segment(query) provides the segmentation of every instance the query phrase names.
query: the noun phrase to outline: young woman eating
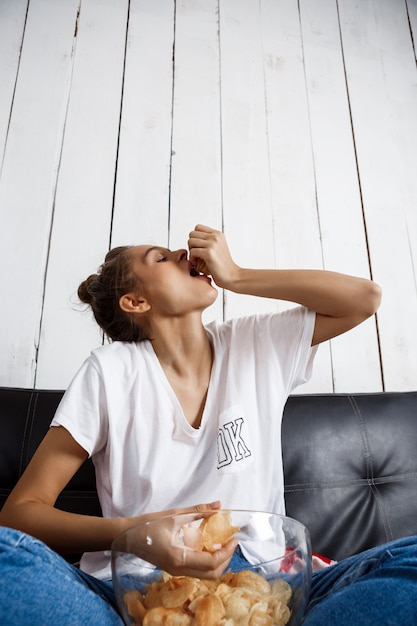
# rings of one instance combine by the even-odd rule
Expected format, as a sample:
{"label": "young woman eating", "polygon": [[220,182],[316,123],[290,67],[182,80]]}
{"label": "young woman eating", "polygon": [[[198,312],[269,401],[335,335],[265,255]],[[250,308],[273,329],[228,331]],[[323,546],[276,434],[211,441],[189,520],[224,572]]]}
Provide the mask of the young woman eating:
{"label": "young woman eating", "polygon": [[[380,288],[369,280],[321,270],[258,270],[239,267],[233,260],[223,233],[199,224],[189,235],[188,248],[174,251],[148,244],[110,250],[102,267],[79,286],[79,299],[91,306],[96,320],[110,341],[92,352],[76,375],[63,398],[49,430],[1,513],[0,550],[0,568],[8,577],[0,594],[2,623],[37,624],[122,624],[111,585],[110,548],[116,536],[144,519],[154,518],[168,511],[208,511],[223,508],[258,509],[285,514],[282,460],[276,450],[280,444],[282,411],[289,394],[310,377],[317,345],[345,332],[372,316],[380,304]],[[238,544],[233,540],[213,554],[202,552],[188,553],[185,563],[181,551],[160,543],[143,547],[143,556],[169,573],[217,578],[227,566]],[[218,297],[215,286],[238,293],[287,301],[299,305],[280,312],[203,325],[202,314]],[[88,456],[93,457],[103,518],[61,512],[54,506],[58,496]],[[337,595],[333,590],[349,577],[344,562],[316,574],[306,624],[349,623],[326,616],[326,605],[332,608]],[[58,553],[84,552],[80,569],[68,564]],[[361,580],[343,586],[350,593],[360,588]],[[376,623],[362,619],[361,624]]]}

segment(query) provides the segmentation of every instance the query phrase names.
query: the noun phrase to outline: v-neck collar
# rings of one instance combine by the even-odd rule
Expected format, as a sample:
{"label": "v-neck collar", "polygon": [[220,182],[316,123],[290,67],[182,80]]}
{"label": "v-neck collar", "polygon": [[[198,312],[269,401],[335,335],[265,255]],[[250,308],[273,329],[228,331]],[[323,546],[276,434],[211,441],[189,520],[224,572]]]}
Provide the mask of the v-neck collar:
{"label": "v-neck collar", "polygon": [[181,404],[162,366],[158,358],[150,341],[145,342],[146,351],[154,367],[154,370],[157,372],[169,398],[175,410],[176,427],[180,427],[182,431],[194,437],[201,435],[205,428],[205,426],[212,401],[212,390],[217,386],[214,384],[216,372],[216,357],[212,342],[212,337],[208,335],[209,340],[212,346],[213,359],[211,369],[206,397],[199,427],[197,428],[193,427],[186,418]]}

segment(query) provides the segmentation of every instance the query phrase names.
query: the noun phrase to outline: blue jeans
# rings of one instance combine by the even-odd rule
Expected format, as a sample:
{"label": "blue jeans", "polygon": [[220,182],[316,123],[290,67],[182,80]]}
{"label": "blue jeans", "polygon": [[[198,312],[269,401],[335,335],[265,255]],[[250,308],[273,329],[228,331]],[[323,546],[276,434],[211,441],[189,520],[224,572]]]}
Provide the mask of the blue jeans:
{"label": "blue jeans", "polygon": [[[82,572],[67,562],[41,542],[27,535],[4,527],[0,527],[0,625],[5,626],[54,626],[58,624],[76,626],[122,626],[123,622],[118,612],[111,583],[98,580]],[[351,557],[313,575],[310,599],[303,626],[409,626],[417,625],[417,536],[398,540]],[[242,560],[241,556],[236,554],[235,560]]]}
{"label": "blue jeans", "polygon": [[337,564],[313,574],[309,603],[302,626],[413,626],[417,624],[417,535],[393,541],[343,560]]}
{"label": "blue jeans", "polygon": [[111,582],[103,582],[82,572],[76,567],[70,564],[40,541],[17,531],[0,526],[0,625],[5,626],[87,626],[123,626],[123,621],[118,613]]}

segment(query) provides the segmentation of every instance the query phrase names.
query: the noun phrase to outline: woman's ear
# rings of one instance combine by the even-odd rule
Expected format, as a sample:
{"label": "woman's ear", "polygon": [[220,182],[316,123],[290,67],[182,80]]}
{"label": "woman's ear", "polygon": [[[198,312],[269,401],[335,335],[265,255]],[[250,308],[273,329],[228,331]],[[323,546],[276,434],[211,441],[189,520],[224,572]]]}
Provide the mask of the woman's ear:
{"label": "woman's ear", "polygon": [[125,312],[130,313],[144,313],[148,312],[152,308],[148,301],[141,297],[138,297],[136,294],[130,293],[128,294],[124,294],[119,300],[119,305],[121,309]]}

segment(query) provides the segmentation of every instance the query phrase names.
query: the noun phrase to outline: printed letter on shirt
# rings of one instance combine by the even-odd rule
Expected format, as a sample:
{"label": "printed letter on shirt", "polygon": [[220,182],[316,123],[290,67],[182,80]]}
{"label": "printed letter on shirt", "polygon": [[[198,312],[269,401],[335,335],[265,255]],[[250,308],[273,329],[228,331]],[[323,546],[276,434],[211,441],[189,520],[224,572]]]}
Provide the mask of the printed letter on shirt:
{"label": "printed letter on shirt", "polygon": [[237,406],[234,406],[220,414],[217,442],[218,470],[222,470],[226,473],[232,473],[244,470],[250,461],[251,453],[249,442],[248,430],[246,426],[245,418]]}

